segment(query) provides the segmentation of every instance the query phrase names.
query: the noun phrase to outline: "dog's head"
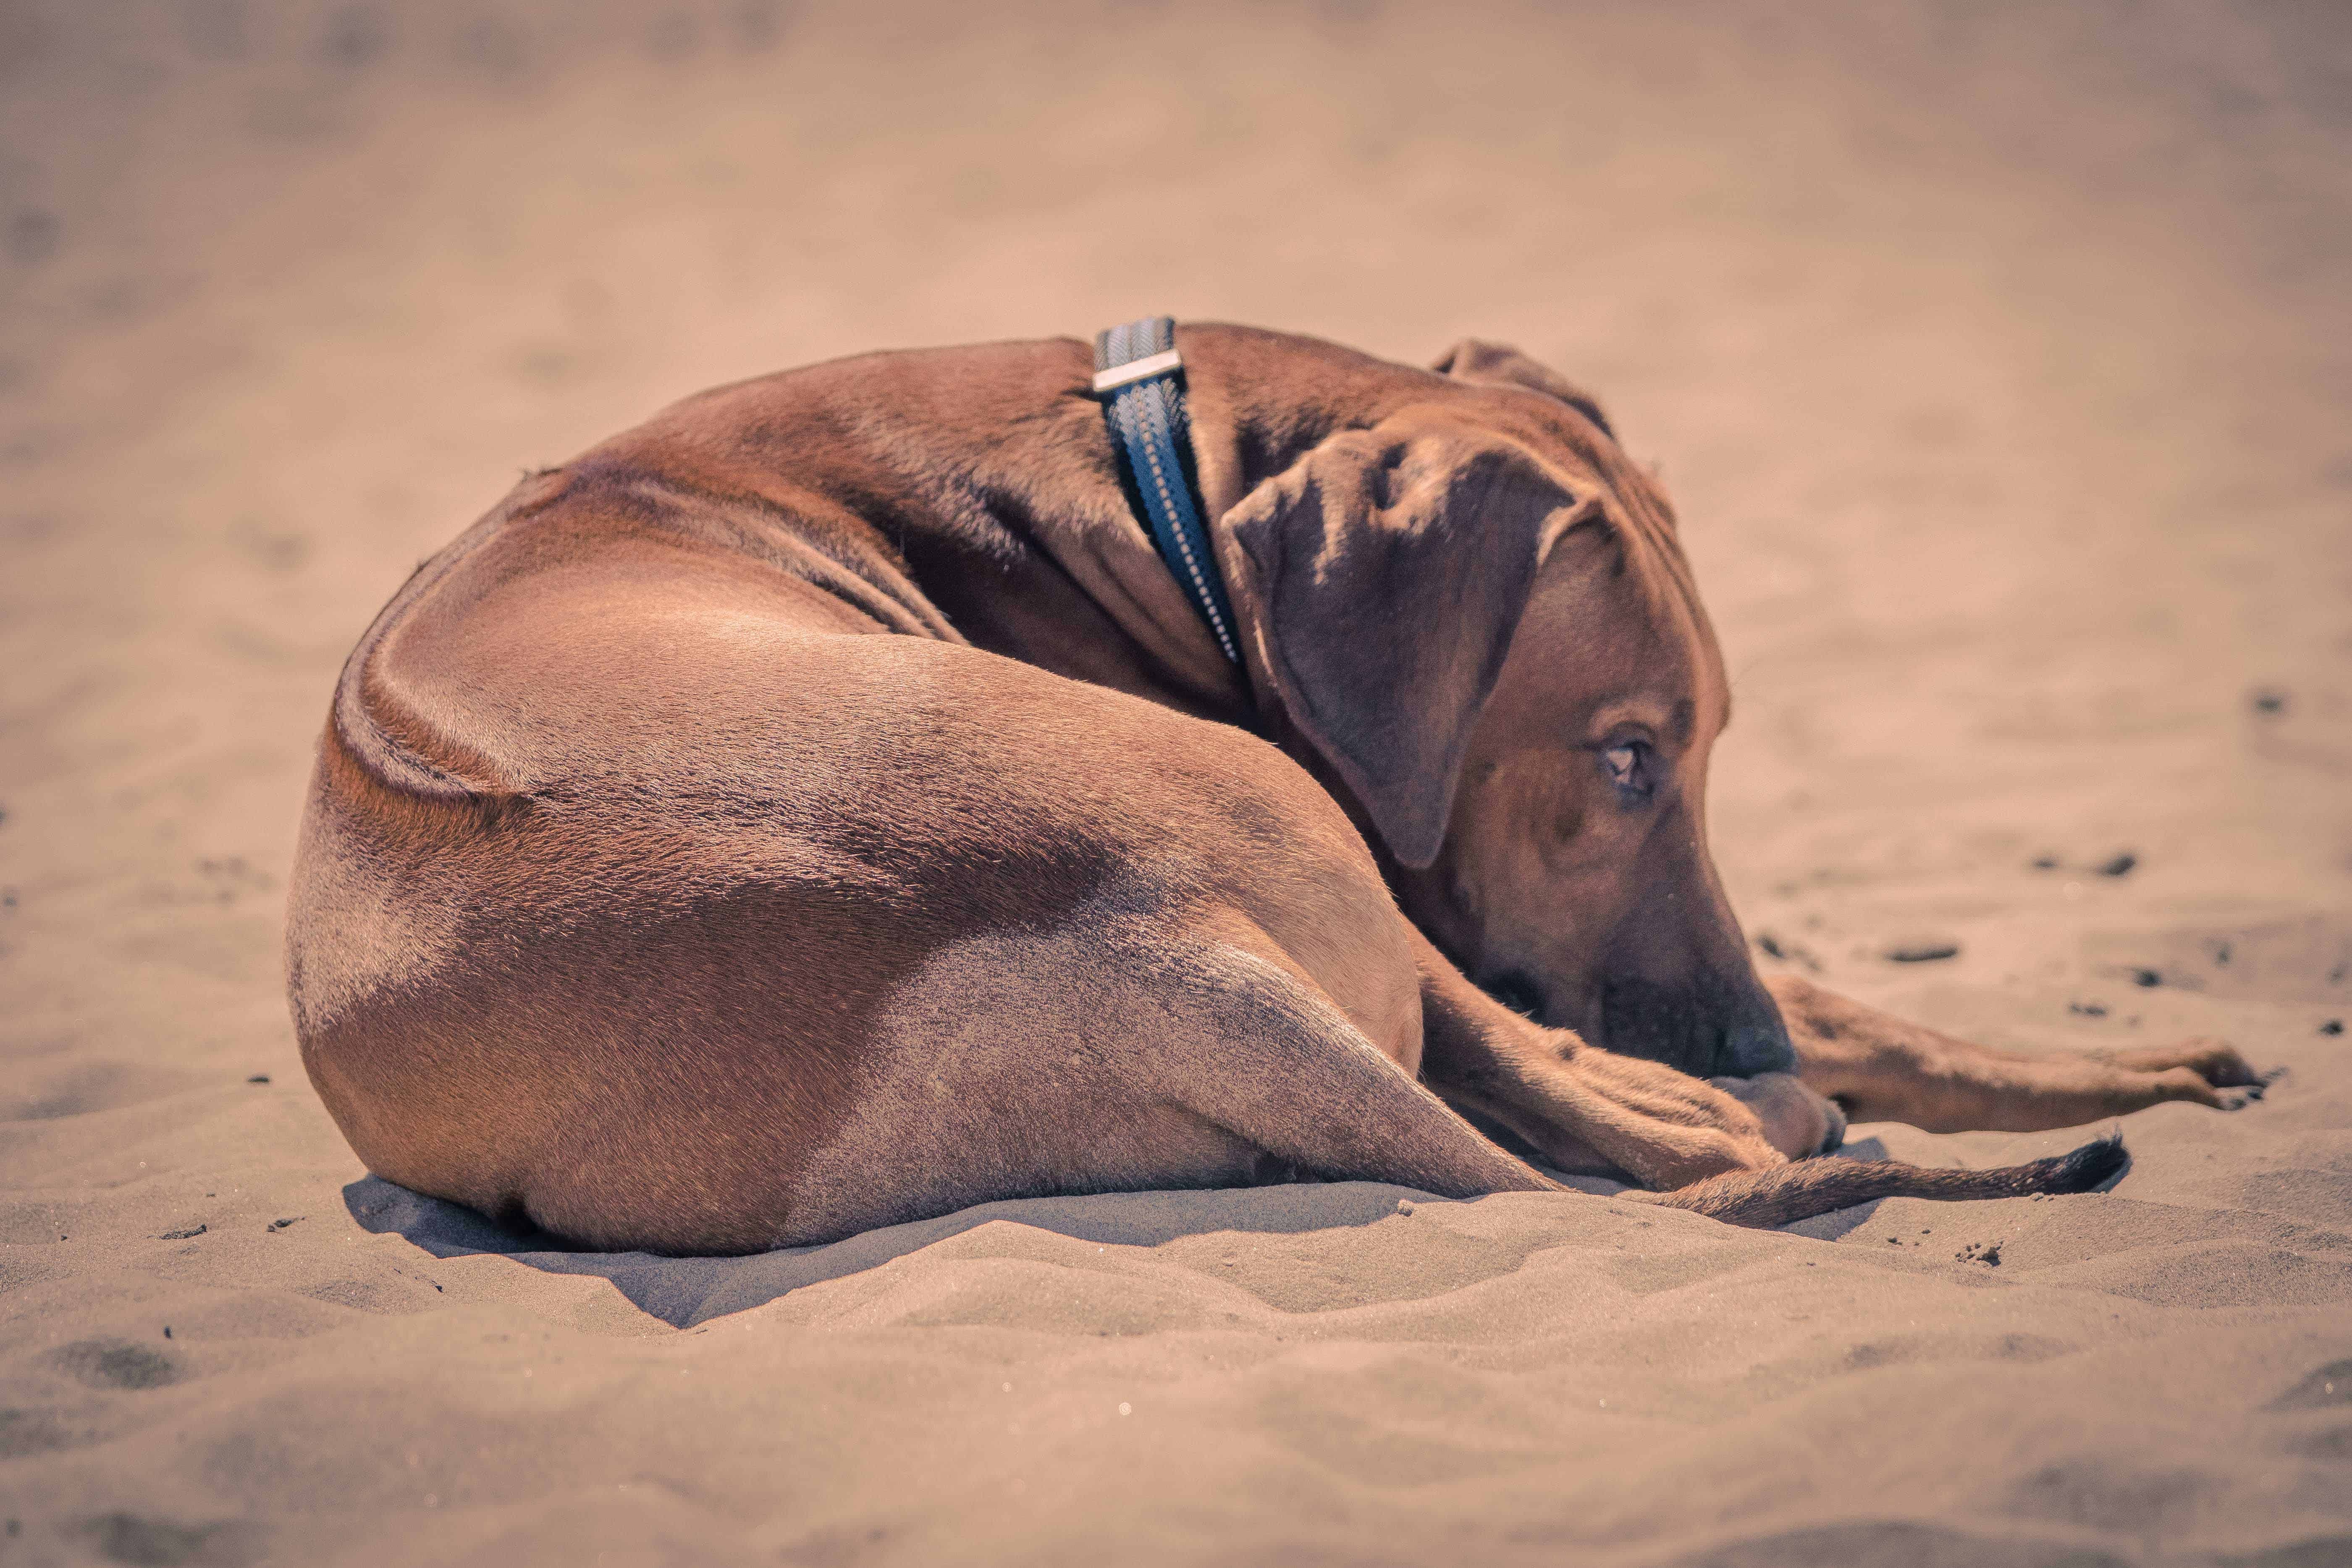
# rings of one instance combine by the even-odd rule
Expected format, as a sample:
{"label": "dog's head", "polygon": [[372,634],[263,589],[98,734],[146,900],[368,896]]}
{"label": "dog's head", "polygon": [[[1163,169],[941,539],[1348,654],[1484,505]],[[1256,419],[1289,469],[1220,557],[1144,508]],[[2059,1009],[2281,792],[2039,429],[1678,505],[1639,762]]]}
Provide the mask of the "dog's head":
{"label": "dog's head", "polygon": [[1706,843],[1705,791],[1710,748],[1729,715],[1724,664],[1657,486],[1622,457],[1597,405],[1567,381],[1512,351],[1471,341],[1438,363],[1450,379],[1372,426],[1333,433],[1250,493],[1230,516],[1255,668],[1329,783],[1360,809],[1404,910],[1476,981],[1517,1008],[1610,1047],[1708,1076],[1791,1070],[1794,1058],[1776,1008],[1759,983]]}

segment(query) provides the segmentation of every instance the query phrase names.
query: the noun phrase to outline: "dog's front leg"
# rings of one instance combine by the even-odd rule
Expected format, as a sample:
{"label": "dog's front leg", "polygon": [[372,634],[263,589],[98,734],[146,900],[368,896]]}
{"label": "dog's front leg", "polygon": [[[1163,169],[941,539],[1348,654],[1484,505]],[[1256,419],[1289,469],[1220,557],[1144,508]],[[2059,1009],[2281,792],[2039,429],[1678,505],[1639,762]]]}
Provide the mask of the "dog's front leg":
{"label": "dog's front leg", "polygon": [[1596,1049],[1572,1032],[1542,1027],[1504,1007],[1469,981],[1415,929],[1412,937],[1422,978],[1423,1077],[1439,1096],[1498,1122],[1527,1141],[1554,1168],[1568,1171],[1622,1171],[1651,1189],[1671,1189],[1729,1171],[1764,1169],[1814,1150],[1820,1134],[1803,1147],[1776,1148],[1763,1118],[1719,1088],[1663,1066]]}
{"label": "dog's front leg", "polygon": [[2077,1056],[2031,1056],[1973,1044],[1837,995],[1799,976],[1783,974],[1764,979],[1782,1012],[1806,1085],[1841,1103],[1854,1121],[1899,1121],[1931,1131],[2031,1131],[2075,1126],[2176,1100],[2231,1110],[2259,1095],[2266,1081],[2231,1047],[2214,1040],[2192,1040],[2172,1047],[2094,1052]]}

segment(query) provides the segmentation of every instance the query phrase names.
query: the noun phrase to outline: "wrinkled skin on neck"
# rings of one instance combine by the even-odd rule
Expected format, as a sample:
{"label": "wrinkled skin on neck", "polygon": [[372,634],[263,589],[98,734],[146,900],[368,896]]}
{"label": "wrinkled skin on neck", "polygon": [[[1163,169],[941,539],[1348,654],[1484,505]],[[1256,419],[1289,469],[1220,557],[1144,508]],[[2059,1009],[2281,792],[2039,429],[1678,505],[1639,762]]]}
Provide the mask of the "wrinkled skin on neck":
{"label": "wrinkled skin on neck", "polygon": [[1706,1077],[1793,1071],[1795,1058],[1777,1007],[1759,982],[1707,848],[1704,792],[1711,747],[1730,714],[1722,656],[1670,533],[1624,526],[1578,529],[1547,560],[1502,671],[1473,732],[1439,858],[1425,870],[1391,868],[1391,880],[1405,912],[1483,988],[1549,1026],[1572,1028],[1594,1044]]}

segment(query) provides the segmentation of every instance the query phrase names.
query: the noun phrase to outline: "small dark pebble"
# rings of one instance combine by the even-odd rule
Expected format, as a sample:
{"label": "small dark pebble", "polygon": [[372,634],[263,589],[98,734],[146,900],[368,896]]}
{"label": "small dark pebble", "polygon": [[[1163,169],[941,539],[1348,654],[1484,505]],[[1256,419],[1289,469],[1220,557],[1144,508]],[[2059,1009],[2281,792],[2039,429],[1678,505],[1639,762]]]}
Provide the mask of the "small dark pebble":
{"label": "small dark pebble", "polygon": [[2045,854],[2035,858],[2030,862],[2032,868],[2047,871],[2059,868],[2061,862],[2057,856]]}
{"label": "small dark pebble", "polygon": [[2334,1037],[2343,1035],[2345,1026],[2342,1019],[2330,1019],[2326,1021],[2319,1026],[2318,1033],[2324,1036]]}
{"label": "small dark pebble", "polygon": [[2288,702],[2288,693],[2273,687],[2255,689],[2250,696],[2250,703],[2255,711],[2266,715],[2275,715],[2284,710]]}
{"label": "small dark pebble", "polygon": [[2105,1005],[2095,1002],[2088,1003],[2076,1001],[2069,1003],[2069,1009],[2072,1013],[2089,1017],[2104,1017],[2107,1016],[2108,1010]]}
{"label": "small dark pebble", "polygon": [[279,1218],[273,1221],[266,1227],[268,1231],[274,1232],[282,1230],[308,1216],[291,1216]]}
{"label": "small dark pebble", "polygon": [[1777,937],[1769,932],[1759,932],[1754,942],[1759,950],[1771,957],[1780,958],[1786,956]]}
{"label": "small dark pebble", "polygon": [[1954,1254],[1956,1260],[1980,1262],[1991,1267],[2000,1267],[2000,1243],[1997,1241],[1990,1243],[1972,1243]]}
{"label": "small dark pebble", "polygon": [[2162,984],[2162,976],[2158,971],[2148,968],[2136,968],[2131,971],[2131,978],[2134,984],[2145,988],[2152,988]]}
{"label": "small dark pebble", "polygon": [[164,1325],[163,1329],[163,1337],[168,1340],[173,1338],[173,1332],[170,1325]]}
{"label": "small dark pebble", "polygon": [[254,1074],[247,1077],[246,1080],[248,1084],[266,1085],[271,1081],[269,1075],[266,1074]]}
{"label": "small dark pebble", "polygon": [[2112,878],[2121,878],[2130,873],[2138,863],[2135,854],[2127,851],[2117,854],[2095,868],[2098,874]]}
{"label": "small dark pebble", "polygon": [[207,1233],[208,1226],[202,1223],[190,1226],[166,1231],[160,1236],[158,1239],[170,1240],[181,1240],[191,1239]]}
{"label": "small dark pebble", "polygon": [[1956,956],[1960,949],[1957,942],[1938,941],[1898,944],[1887,949],[1885,955],[1890,961],[1899,963],[1917,963],[1945,960]]}

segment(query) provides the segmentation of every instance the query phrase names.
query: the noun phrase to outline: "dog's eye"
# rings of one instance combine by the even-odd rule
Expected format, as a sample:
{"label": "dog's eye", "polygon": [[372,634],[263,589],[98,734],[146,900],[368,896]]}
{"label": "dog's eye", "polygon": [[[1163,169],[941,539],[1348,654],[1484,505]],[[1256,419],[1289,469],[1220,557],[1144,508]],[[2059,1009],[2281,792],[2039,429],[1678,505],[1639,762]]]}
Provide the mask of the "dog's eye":
{"label": "dog's eye", "polygon": [[1630,739],[1604,748],[1601,752],[1601,762],[1612,783],[1628,805],[1649,799],[1656,784],[1656,770],[1652,751],[1647,742]]}

